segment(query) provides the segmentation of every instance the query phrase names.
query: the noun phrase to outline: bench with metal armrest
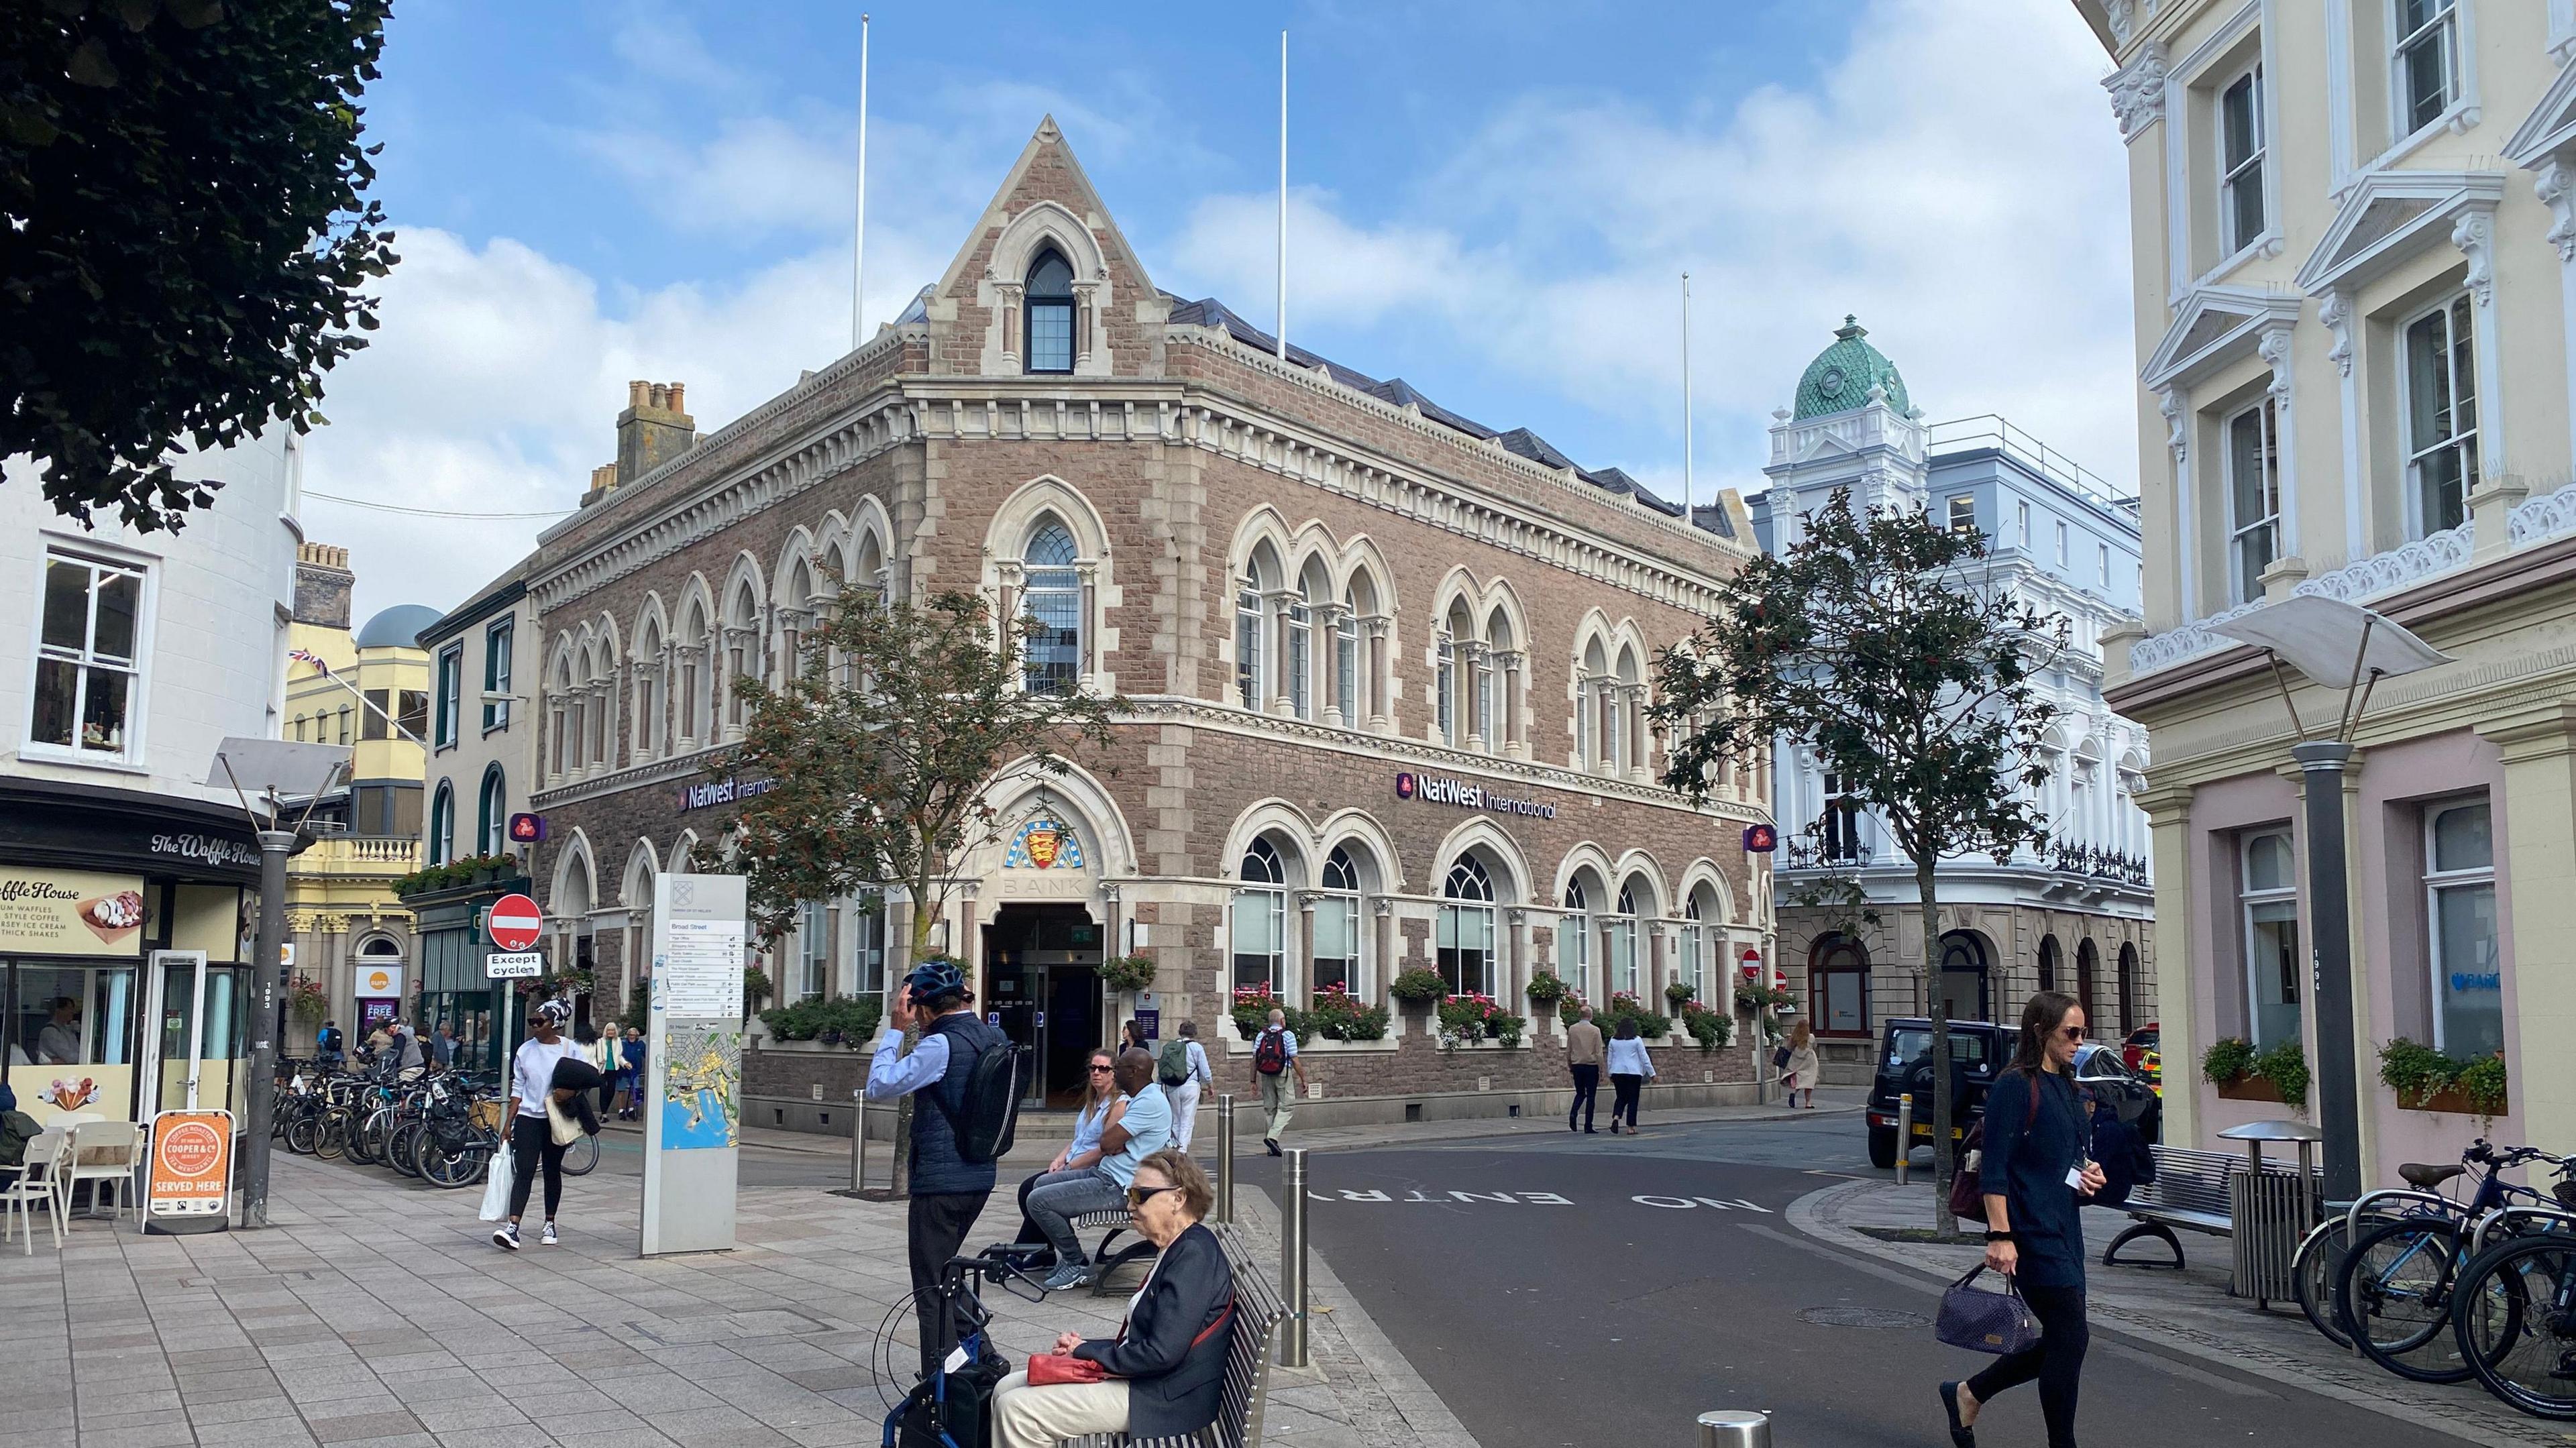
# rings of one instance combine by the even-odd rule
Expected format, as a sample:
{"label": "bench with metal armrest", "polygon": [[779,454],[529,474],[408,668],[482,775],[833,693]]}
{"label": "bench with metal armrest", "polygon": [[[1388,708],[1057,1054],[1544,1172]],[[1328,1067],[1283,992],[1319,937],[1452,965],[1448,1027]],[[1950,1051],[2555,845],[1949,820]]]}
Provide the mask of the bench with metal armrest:
{"label": "bench with metal armrest", "polygon": [[[1068,1448],[1259,1448],[1272,1364],[1276,1357],[1278,1331],[1288,1312],[1262,1264],[1255,1260],[1234,1226],[1214,1228],[1233,1272],[1236,1304],[1218,1418],[1194,1434],[1171,1438],[1135,1439],[1123,1434],[1098,1434],[1064,1441]],[[1085,1214],[1084,1224],[1105,1213]]]}
{"label": "bench with metal armrest", "polygon": [[[2137,1222],[2111,1241],[2101,1258],[2104,1265],[2182,1268],[2185,1264],[2183,1249],[2172,1228],[2179,1227],[2221,1237],[2232,1236],[2233,1226],[2228,1183],[2230,1172],[2243,1169],[2245,1159],[2238,1154],[2169,1147],[2159,1144],[2150,1147],[2156,1163],[2156,1181],[2135,1186],[2121,1208]],[[2117,1255],[2124,1246],[2142,1236],[2161,1240],[2173,1253],[2173,1262],[2119,1261]]]}

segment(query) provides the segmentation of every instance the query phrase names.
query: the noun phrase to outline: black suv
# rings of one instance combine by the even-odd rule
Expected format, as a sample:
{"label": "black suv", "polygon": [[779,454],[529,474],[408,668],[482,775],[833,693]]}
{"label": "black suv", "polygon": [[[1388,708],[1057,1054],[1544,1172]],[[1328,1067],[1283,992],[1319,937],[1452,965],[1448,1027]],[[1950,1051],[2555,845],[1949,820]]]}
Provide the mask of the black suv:
{"label": "black suv", "polygon": [[[1916,1095],[1912,1145],[1930,1144],[1932,1107],[1931,1023],[1926,1018],[1899,1018],[1885,1023],[1866,1111],[1870,1159],[1877,1168],[1893,1168],[1898,1156],[1897,1136],[1900,1098],[1909,1091]],[[1961,1138],[1978,1113],[1997,1074],[2009,1063],[2014,1032],[1990,1023],[1953,1020],[1949,1025],[1954,1097],[1953,1139]]]}

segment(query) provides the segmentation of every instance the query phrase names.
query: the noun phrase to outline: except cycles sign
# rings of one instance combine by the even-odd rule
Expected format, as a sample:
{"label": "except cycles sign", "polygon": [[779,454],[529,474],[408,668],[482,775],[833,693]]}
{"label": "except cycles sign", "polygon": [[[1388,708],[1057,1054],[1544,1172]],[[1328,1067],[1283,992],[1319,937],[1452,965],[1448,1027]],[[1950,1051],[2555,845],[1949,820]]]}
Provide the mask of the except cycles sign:
{"label": "except cycles sign", "polygon": [[234,1117],[225,1110],[172,1110],[155,1114],[147,1174],[146,1215],[166,1217],[221,1216],[227,1213]]}

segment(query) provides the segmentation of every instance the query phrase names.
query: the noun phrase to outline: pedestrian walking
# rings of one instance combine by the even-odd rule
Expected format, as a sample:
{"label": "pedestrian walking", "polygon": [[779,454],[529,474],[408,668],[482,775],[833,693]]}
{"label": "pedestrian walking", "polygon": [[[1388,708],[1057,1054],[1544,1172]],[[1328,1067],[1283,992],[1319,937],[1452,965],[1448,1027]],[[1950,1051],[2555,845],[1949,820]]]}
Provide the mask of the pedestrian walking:
{"label": "pedestrian walking", "polygon": [[442,1021],[432,1042],[436,1064],[442,1069],[451,1068],[454,1064],[458,1043],[452,1024]]}
{"label": "pedestrian walking", "polygon": [[639,1102],[645,1079],[644,1069],[646,1049],[641,1030],[628,1026],[621,1046],[618,1082],[623,1104],[618,1113],[619,1119],[636,1120],[640,1117]]}
{"label": "pedestrian walking", "polygon": [[[1178,1024],[1176,1041],[1165,1043],[1158,1061],[1158,1080],[1171,1100],[1174,1114],[1173,1144],[1183,1152],[1189,1151],[1203,1088],[1213,1084],[1213,1071],[1203,1046],[1198,1042],[1195,1021],[1185,1020]],[[1173,1082],[1175,1047],[1178,1046],[1179,1082]]]}
{"label": "pedestrian walking", "polygon": [[2072,1063],[2086,1031],[2085,1013],[2072,995],[2043,989],[2026,1003],[2013,1064],[1997,1078],[1986,1099],[1979,1177],[1986,1217],[1985,1267],[2011,1277],[2042,1327],[2039,1342],[2023,1352],[2001,1357],[1968,1381],[1940,1383],[1939,1390],[1955,1448],[1975,1448],[1974,1425],[1983,1407],[1999,1392],[2036,1379],[2050,1448],[2073,1448],[2080,1373],[2089,1341],[2085,1299],[2084,1238],[2078,1218],[2082,1199],[2102,1189],[2106,1177],[2089,1156],[2089,1113],[2073,1080]]}
{"label": "pedestrian walking", "polygon": [[1154,1080],[1155,1060],[1148,1052],[1129,1050],[1118,1053],[1113,1079],[1124,1098],[1123,1109],[1109,1119],[1101,1137],[1101,1158],[1095,1167],[1032,1189],[1027,1199],[1027,1213],[1052,1246],[1058,1264],[1044,1284],[1050,1290],[1064,1290],[1086,1282],[1090,1267],[1072,1222],[1085,1213],[1115,1209],[1123,1201],[1140,1162],[1170,1145],[1170,1106],[1161,1088]]}
{"label": "pedestrian walking", "polygon": [[1606,1054],[1608,1068],[1614,1088],[1614,1104],[1611,1134],[1619,1134],[1621,1117],[1626,1120],[1629,1135],[1637,1134],[1642,1084],[1658,1074],[1645,1043],[1640,1037],[1634,1016],[1621,1016],[1614,1037],[1608,1044]]}
{"label": "pedestrian walking", "polygon": [[344,1035],[334,1020],[326,1019],[317,1037],[316,1046],[318,1063],[326,1069],[334,1069],[341,1065],[345,1057]]}
{"label": "pedestrian walking", "polygon": [[1814,1087],[1821,1067],[1809,1023],[1802,1019],[1793,1024],[1785,1044],[1787,1059],[1781,1074],[1787,1106],[1798,1107],[1797,1095],[1801,1090],[1805,1091],[1807,1108],[1813,1109]]}
{"label": "pedestrian walking", "polygon": [[598,1089],[598,1110],[604,1117],[612,1112],[616,1077],[620,1064],[620,1056],[613,1026],[606,1033],[586,1022],[581,1026],[577,1037],[580,1041],[584,1058],[600,1073],[600,1085]]}
{"label": "pedestrian walking", "polygon": [[1265,1147],[1273,1157],[1282,1156],[1280,1140],[1288,1126],[1294,1099],[1286,1087],[1293,1071],[1296,1093],[1302,1095],[1308,1087],[1295,1033],[1286,1028],[1284,1010],[1275,1007],[1268,1013],[1268,1024],[1256,1039],[1252,1062],[1253,1078],[1266,1119]]}
{"label": "pedestrian walking", "polygon": [[549,1098],[562,1105],[577,1093],[553,1087],[555,1067],[565,1059],[582,1060],[579,1046],[561,1033],[571,1014],[570,1007],[557,1000],[542,1003],[530,1019],[531,1038],[520,1045],[513,1058],[510,1109],[513,1178],[508,1219],[493,1231],[492,1241],[508,1251],[521,1250],[520,1224],[534,1186],[542,1173],[544,1222],[539,1245],[550,1246],[558,1244],[557,1218],[562,1192],[562,1163],[565,1147],[556,1143],[546,1107]]}
{"label": "pedestrian walking", "polygon": [[[983,1104],[969,1099],[976,1063],[985,1053],[1009,1046],[1008,1037],[973,1013],[971,991],[957,962],[933,956],[908,972],[881,1030],[865,1088],[866,1100],[885,1101],[919,1093],[927,1095],[911,1112],[907,1163],[909,1194],[907,1229],[908,1262],[918,1322],[922,1377],[929,1377],[955,1343],[958,1325],[942,1309],[937,1291],[945,1264],[956,1255],[994,1187],[998,1175],[993,1160],[969,1160],[962,1151],[956,1123],[974,1116]],[[907,1025],[921,1032],[909,1053],[903,1049]]]}
{"label": "pedestrian walking", "polygon": [[1129,1018],[1122,1027],[1122,1037],[1121,1050],[1152,1050],[1140,1019]]}
{"label": "pedestrian walking", "polygon": [[[1592,1135],[1598,1086],[1605,1055],[1605,1043],[1602,1032],[1594,1021],[1594,1011],[1588,1005],[1582,1008],[1579,1019],[1567,1028],[1567,1057],[1574,1093],[1568,1116],[1569,1131],[1579,1130]],[[1617,1119],[1614,1110],[1614,1132]]]}

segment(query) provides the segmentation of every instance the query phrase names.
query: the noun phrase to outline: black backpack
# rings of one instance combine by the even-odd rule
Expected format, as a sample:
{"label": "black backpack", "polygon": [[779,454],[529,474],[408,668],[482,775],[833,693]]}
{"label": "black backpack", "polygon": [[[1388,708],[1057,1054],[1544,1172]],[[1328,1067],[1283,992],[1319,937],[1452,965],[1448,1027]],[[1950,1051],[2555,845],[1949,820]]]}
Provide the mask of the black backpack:
{"label": "black backpack", "polygon": [[[968,1070],[959,1107],[951,1109],[938,1089],[927,1093],[948,1119],[959,1157],[968,1163],[995,1162],[1012,1148],[1021,1096],[1025,1092],[1028,1049],[1002,1038],[981,1048]],[[958,1043],[956,1035],[950,1036],[952,1050]]]}

